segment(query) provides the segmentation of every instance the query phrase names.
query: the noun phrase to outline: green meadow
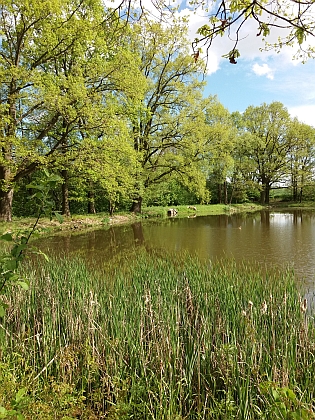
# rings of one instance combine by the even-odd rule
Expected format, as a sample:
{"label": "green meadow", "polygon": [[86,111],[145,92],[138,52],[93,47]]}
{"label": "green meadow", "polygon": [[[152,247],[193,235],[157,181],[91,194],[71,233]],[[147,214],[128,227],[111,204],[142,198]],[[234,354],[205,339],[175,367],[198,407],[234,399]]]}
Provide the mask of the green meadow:
{"label": "green meadow", "polygon": [[189,255],[162,255],[142,251],[122,258],[104,267],[89,267],[79,259],[42,261],[36,265],[24,262],[20,275],[31,283],[28,292],[15,287],[4,299],[8,305],[6,316],[1,320],[0,405],[0,418],[33,419],[150,419],[154,420],[217,419],[315,419],[315,331],[313,315],[308,313],[307,302],[300,296],[291,271],[264,270],[260,267],[238,266],[231,260],[204,263]]}

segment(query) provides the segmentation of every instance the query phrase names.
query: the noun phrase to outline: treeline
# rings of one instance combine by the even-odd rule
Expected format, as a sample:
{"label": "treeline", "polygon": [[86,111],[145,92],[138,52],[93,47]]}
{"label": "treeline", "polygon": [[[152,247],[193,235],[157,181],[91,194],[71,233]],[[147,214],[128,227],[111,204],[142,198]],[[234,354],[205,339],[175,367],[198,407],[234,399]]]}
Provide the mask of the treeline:
{"label": "treeline", "polygon": [[81,1],[65,0],[61,2],[50,0],[4,0],[0,7],[1,42],[0,47],[1,150],[0,161],[0,219],[10,221],[13,215],[32,215],[32,189],[27,186],[36,184],[45,169],[60,176],[59,186],[51,193],[57,207],[64,214],[128,209],[140,213],[142,204],[157,205],[244,201],[254,199],[268,204],[271,187],[276,186],[288,187],[293,200],[301,200],[307,192],[309,199],[315,190],[314,177],[315,129],[292,118],[281,103],[264,104],[259,107],[250,107],[243,113],[229,113],[215,97],[204,97],[202,75],[204,63],[190,52],[186,21],[172,20],[168,26],[161,25],[142,11],[141,18],[131,21],[120,18],[115,11],[98,0]]}

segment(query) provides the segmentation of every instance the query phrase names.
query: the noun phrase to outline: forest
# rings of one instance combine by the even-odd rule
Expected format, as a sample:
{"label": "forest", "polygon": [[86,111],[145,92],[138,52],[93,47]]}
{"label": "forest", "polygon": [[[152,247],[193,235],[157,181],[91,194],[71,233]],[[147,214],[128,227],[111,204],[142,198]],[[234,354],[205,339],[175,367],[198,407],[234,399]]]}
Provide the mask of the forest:
{"label": "forest", "polygon": [[315,129],[290,116],[286,108],[279,102],[248,107],[244,113],[229,113],[215,96],[205,97],[203,80],[205,64],[191,48],[186,19],[175,18],[167,25],[161,24],[143,12],[140,19],[123,19],[117,11],[98,0],[76,2],[47,0],[42,2],[16,0],[2,2],[0,20],[1,34],[0,61],[1,91],[0,220],[11,221],[13,216],[26,216],[34,214],[32,185],[37,185],[45,171],[58,175],[59,183],[50,195],[55,207],[63,215],[125,210],[140,213],[142,205],[171,205],[205,203],[238,203],[253,200],[268,205],[271,188],[285,188],[287,197],[296,201],[314,198],[314,177]]}

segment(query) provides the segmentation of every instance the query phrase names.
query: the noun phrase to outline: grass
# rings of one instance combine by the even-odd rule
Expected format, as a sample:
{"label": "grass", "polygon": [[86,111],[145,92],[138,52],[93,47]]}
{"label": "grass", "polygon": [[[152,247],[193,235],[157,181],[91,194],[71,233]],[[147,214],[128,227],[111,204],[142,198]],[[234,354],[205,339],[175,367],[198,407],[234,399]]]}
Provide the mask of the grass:
{"label": "grass", "polygon": [[276,201],[271,202],[271,205],[277,207],[282,208],[301,209],[305,209],[314,210],[315,208],[315,202],[313,201],[304,201],[301,203],[294,202],[278,201],[274,200]]}
{"label": "grass", "polygon": [[25,266],[23,274],[31,283],[30,291],[22,293],[17,289],[7,298],[8,312],[1,325],[0,404],[10,410],[19,390],[25,389],[19,410],[28,419],[156,419],[315,419],[315,332],[313,320],[309,315],[295,285],[293,273],[286,271],[262,272],[259,267],[237,267],[233,261],[201,263],[198,259],[185,255],[174,256],[140,252],[97,269],[88,268],[81,260],[54,260],[47,263],[39,263],[35,271],[32,265]]}
{"label": "grass", "polygon": [[152,217],[167,217],[167,213],[169,208],[175,208],[178,212],[177,217],[184,217],[196,215],[201,216],[211,215],[228,214],[237,212],[241,212],[256,211],[262,209],[263,207],[259,205],[251,203],[245,203],[243,204],[239,204],[227,205],[221,204],[199,205],[188,206],[186,205],[175,206],[161,207],[144,207],[142,216],[145,218]]}

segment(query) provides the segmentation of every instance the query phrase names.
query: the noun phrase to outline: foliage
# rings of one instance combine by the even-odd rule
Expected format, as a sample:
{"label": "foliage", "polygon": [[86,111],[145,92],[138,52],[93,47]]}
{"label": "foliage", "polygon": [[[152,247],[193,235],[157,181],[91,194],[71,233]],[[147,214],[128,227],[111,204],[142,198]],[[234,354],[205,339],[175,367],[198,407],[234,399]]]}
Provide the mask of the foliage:
{"label": "foliage", "polygon": [[294,201],[302,201],[302,199],[305,187],[312,184],[314,171],[315,159],[315,129],[294,119],[292,122],[290,129],[290,134],[292,146],[289,158],[290,158],[290,169],[292,192],[292,197]]}

